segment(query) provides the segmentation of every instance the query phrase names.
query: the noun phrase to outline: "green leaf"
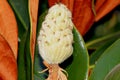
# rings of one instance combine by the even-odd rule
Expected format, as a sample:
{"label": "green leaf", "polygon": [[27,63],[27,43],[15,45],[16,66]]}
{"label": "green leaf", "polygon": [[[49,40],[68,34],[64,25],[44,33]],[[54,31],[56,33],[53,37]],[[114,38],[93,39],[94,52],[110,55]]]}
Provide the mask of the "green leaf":
{"label": "green leaf", "polygon": [[12,7],[15,12],[17,17],[18,17],[21,22],[23,26],[21,26],[21,28],[25,28],[27,30],[29,26],[30,19],[29,18],[28,4],[28,0],[18,0],[20,1],[14,0],[8,0],[8,1]]}
{"label": "green leaf", "polygon": [[120,78],[120,64],[119,64],[113,68],[105,78],[104,80],[119,80]]}
{"label": "green leaf", "polygon": [[73,55],[72,59],[74,59],[69,61],[71,61],[71,65],[70,63],[66,69],[69,75],[68,78],[68,80],[83,80],[87,79],[88,75],[88,65],[89,67],[88,55],[84,42],[81,36],[77,30],[75,27],[73,30],[74,40],[73,49],[74,47]]}
{"label": "green leaf", "polygon": [[90,80],[104,80],[104,79],[111,70],[113,68],[120,63],[120,53],[119,55],[120,51],[120,39],[119,39],[115,42],[113,43],[115,44],[113,44],[108,48],[107,49],[98,60],[96,66],[95,64],[95,68],[94,68],[90,77]]}
{"label": "green leaf", "polygon": [[106,17],[95,23],[91,29],[85,37],[86,45],[88,49],[96,49],[107,43],[107,42],[111,40],[112,41],[114,41],[118,39],[120,35],[120,29],[119,25],[120,27],[120,22],[119,15],[120,17],[120,12],[118,11],[116,12],[115,10],[115,12],[111,14],[106,16]]}
{"label": "green leaf", "polygon": [[12,0],[8,0],[9,3],[12,7],[15,13],[18,25],[18,32],[19,38],[18,53],[18,61],[17,59],[18,67],[18,80],[32,80],[32,63],[31,59],[30,46],[30,31],[31,29],[30,24],[30,20],[28,8],[28,0],[18,0],[20,1]]}
{"label": "green leaf", "polygon": [[[41,71],[46,68],[45,67],[42,62],[43,62],[42,58],[40,57],[40,55],[39,55],[39,51],[38,51],[38,44],[36,43],[36,48],[35,48],[35,60],[34,60],[34,80],[37,80],[40,79],[40,80],[45,80],[45,76],[47,76],[47,74],[46,73],[42,73],[43,74],[39,73]],[[39,33],[39,30],[40,30],[42,23],[44,20],[46,14],[47,14],[47,11],[44,13],[39,17],[39,20],[38,20],[38,27],[37,27],[37,37]],[[37,41],[36,41],[37,42]]]}
{"label": "green leaf", "polygon": [[113,33],[99,38],[93,40],[86,43],[87,48],[90,49],[94,49],[98,48],[103,45],[107,43],[108,41],[112,41],[110,42],[114,41],[113,42],[118,39],[120,35],[120,31]]}
{"label": "green leaf", "polygon": [[25,60],[26,66],[25,64],[26,70],[26,80],[32,80],[32,68],[33,70],[32,65],[32,61],[30,49],[30,29],[27,33],[26,41],[25,44],[25,48],[24,52],[25,56]]}
{"label": "green leaf", "polygon": [[25,46],[26,36],[28,35],[24,34],[23,37],[22,37],[18,47],[19,47],[18,50],[18,61],[17,59],[18,67],[18,80],[26,80],[26,72],[25,63],[24,54]]}
{"label": "green leaf", "polygon": [[[83,80],[87,79],[88,75],[88,68],[89,64],[88,59],[88,53],[85,46],[84,42],[78,31],[77,32],[76,28],[73,29],[74,42],[73,46],[74,48],[73,55],[71,57],[61,64],[59,65],[63,68],[66,69],[67,73],[68,71],[68,80]],[[41,73],[43,74],[39,73],[39,72],[46,68],[43,64],[42,61],[43,63],[43,61],[38,52],[38,49],[36,44],[35,62],[34,65],[34,79],[36,80],[41,79],[39,80],[44,80],[46,79],[48,74],[46,73]],[[46,12],[41,15],[43,16],[40,16],[39,21],[37,35],[41,27],[41,25],[45,17],[46,13]]]}
{"label": "green leaf", "polygon": [[95,63],[100,57],[107,48],[114,42],[116,41],[111,41],[111,40],[107,42],[101,46],[92,53],[91,52],[90,61],[90,65],[94,65]]}
{"label": "green leaf", "polygon": [[49,0],[41,0],[39,5],[40,15],[44,12],[49,8],[48,1]]}

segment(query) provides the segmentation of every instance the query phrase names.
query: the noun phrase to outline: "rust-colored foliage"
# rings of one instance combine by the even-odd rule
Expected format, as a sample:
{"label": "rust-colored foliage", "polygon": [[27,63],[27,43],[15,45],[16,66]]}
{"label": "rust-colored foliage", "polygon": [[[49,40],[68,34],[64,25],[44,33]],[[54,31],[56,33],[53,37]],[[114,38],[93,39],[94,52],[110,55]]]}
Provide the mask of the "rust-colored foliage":
{"label": "rust-colored foliage", "polygon": [[34,58],[34,51],[35,47],[36,33],[37,23],[37,19],[38,15],[37,17],[38,13],[38,8],[39,0],[30,0],[29,3],[29,7],[31,19],[31,28],[32,26],[31,35],[31,41],[30,39],[31,43],[30,41],[31,48],[31,52],[32,54],[31,53],[32,59],[33,62]]}
{"label": "rust-colored foliage", "polygon": [[96,0],[96,2],[95,6],[97,15],[96,16],[95,21],[98,21],[99,20],[108,13],[112,10],[117,6],[120,4],[120,0]]}
{"label": "rust-colored foliage", "polygon": [[90,28],[94,22],[94,21],[98,21],[99,20],[108,13],[112,10],[117,6],[120,4],[120,0],[96,0],[95,7],[96,13],[96,17],[93,13],[92,8],[92,0],[49,0],[49,5],[51,6],[58,2],[60,2],[64,4],[72,11],[73,15],[73,21],[75,25],[79,31],[82,35],[86,35],[85,34]]}
{"label": "rust-colored foliage", "polygon": [[6,40],[4,39],[2,35],[0,35],[0,80],[17,80],[17,63],[15,58],[13,52],[10,47]]}
{"label": "rust-colored foliage", "polygon": [[81,34],[84,35],[89,29],[93,23],[94,21],[94,15],[92,9],[92,1],[90,0],[49,0],[49,5],[51,6],[55,4],[55,3],[59,1],[67,6],[71,11],[73,15],[73,21],[75,25]]}
{"label": "rust-colored foliage", "polygon": [[73,15],[73,21],[75,25],[81,34],[84,35],[90,28],[94,21],[94,18],[95,16],[92,10],[92,4],[91,0],[75,0],[74,4]]}
{"label": "rust-colored foliage", "polygon": [[7,41],[10,46],[10,47],[12,50],[16,59],[17,59],[17,55],[18,45],[18,36],[17,23],[13,12],[7,1],[8,0],[0,0],[0,33]]}

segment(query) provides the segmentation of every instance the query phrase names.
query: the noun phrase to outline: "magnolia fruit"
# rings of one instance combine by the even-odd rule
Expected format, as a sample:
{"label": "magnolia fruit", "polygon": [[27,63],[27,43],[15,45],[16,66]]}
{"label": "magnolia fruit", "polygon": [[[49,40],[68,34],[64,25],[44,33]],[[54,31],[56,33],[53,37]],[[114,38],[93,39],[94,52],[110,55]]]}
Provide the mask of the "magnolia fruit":
{"label": "magnolia fruit", "polygon": [[69,57],[70,57],[73,51],[72,42],[73,44],[73,37],[72,30],[74,25],[73,24],[72,19],[71,21],[72,16],[70,11],[68,10],[66,6],[60,3],[58,4],[57,4],[50,8],[47,15],[46,16],[44,21],[43,21],[41,29],[40,28],[38,39],[39,53],[42,57],[44,61],[45,61],[49,64],[59,64],[61,63]]}

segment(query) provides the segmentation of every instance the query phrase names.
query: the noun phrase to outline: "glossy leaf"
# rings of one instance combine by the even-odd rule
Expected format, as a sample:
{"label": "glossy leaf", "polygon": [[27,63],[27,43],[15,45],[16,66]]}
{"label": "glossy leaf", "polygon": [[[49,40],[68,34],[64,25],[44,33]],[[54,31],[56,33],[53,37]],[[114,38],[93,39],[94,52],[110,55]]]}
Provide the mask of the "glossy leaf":
{"label": "glossy leaf", "polygon": [[94,65],[100,57],[104,52],[115,40],[111,41],[109,41],[104,44],[97,49],[92,53],[91,52],[90,61],[90,65]]}
{"label": "glossy leaf", "polygon": [[30,32],[31,28],[30,30],[31,26],[30,28],[30,21],[28,4],[28,0],[18,0],[20,1],[12,0],[8,0],[10,4],[15,12],[18,24],[19,34],[19,47],[18,54],[19,52],[18,59],[18,80],[32,80],[32,62],[30,48],[30,34],[31,36]]}
{"label": "glossy leaf", "polygon": [[25,59],[25,63],[26,75],[26,80],[32,80],[32,76],[33,78],[32,73],[32,68],[33,70],[32,65],[32,60],[30,46],[30,31],[28,31],[27,34],[25,44],[25,48],[24,46],[25,50],[24,48],[24,54],[25,58],[23,59]]}
{"label": "glossy leaf", "polygon": [[[74,42],[73,46],[74,48],[73,55],[71,57],[61,64],[60,65],[61,67],[67,70],[68,74],[68,80],[82,80],[87,79],[88,75],[87,72],[88,74],[88,63],[89,65],[88,58],[88,54],[84,44],[84,42],[78,31],[77,31],[75,27],[73,31],[74,37]],[[35,61],[34,66],[34,76],[35,80],[42,79],[40,80],[45,80],[47,75],[47,73],[38,73],[41,71],[44,69],[45,69],[45,67],[42,62],[43,61],[38,52],[38,48],[36,47]],[[40,28],[46,14],[45,12],[44,14],[40,16],[39,21],[38,29],[36,30],[38,30],[37,33],[39,32]]]}
{"label": "glossy leaf", "polygon": [[105,78],[104,80],[119,80],[120,78],[120,64],[119,64],[115,66],[109,73]]}
{"label": "glossy leaf", "polygon": [[19,52],[18,57],[18,63],[17,61],[18,65],[18,80],[26,80],[26,64],[25,66],[26,63],[24,58],[25,56],[24,50],[25,52],[26,48],[25,50],[25,45],[27,34],[28,33],[24,33],[24,36],[23,34],[21,40],[19,44],[19,47],[18,54]]}
{"label": "glossy leaf", "polygon": [[13,13],[12,9],[8,3],[7,0],[0,0],[0,34],[6,39],[10,46],[13,52],[16,59],[17,59],[17,55],[18,45],[18,29],[16,28],[18,28],[17,25],[17,24],[14,13]]}
{"label": "glossy leaf", "polygon": [[107,75],[112,69],[113,68],[120,63],[120,53],[119,55],[120,51],[119,49],[120,45],[120,39],[119,39],[106,50],[105,51],[103,54],[98,60],[95,66],[95,68],[94,68],[90,77],[90,80],[104,80],[104,79]]}
{"label": "glossy leaf", "polygon": [[29,25],[29,17],[28,4],[28,0],[18,0],[20,1],[12,0],[8,0],[8,1],[12,7],[16,14],[16,15],[21,22],[23,26],[20,27],[23,28],[26,30],[28,29]]}
{"label": "glossy leaf", "polygon": [[[43,61],[39,54],[37,53],[39,53],[38,49],[38,45],[36,40],[35,56],[34,65],[34,80],[39,80],[37,79],[43,80],[47,79],[45,78],[47,75],[47,73],[38,73],[41,71],[45,69],[45,67],[43,63]],[[42,23],[44,20],[45,16],[47,13],[47,11],[44,13],[39,17],[37,31],[37,36],[38,36],[40,28],[41,28]]]}
{"label": "glossy leaf", "polygon": [[[68,61],[68,63],[70,63],[69,66],[68,64],[66,69],[69,75],[68,78],[70,80],[84,80],[88,78],[88,69],[89,63],[88,58],[88,54],[83,40],[76,28],[74,28],[73,32],[74,36],[74,40],[73,49],[74,47],[73,56],[67,61],[66,60],[66,65]],[[69,62],[71,61],[71,63]]]}
{"label": "glossy leaf", "polygon": [[14,56],[14,54],[11,48],[8,43],[2,35],[0,33],[0,80],[17,80],[17,62]]}

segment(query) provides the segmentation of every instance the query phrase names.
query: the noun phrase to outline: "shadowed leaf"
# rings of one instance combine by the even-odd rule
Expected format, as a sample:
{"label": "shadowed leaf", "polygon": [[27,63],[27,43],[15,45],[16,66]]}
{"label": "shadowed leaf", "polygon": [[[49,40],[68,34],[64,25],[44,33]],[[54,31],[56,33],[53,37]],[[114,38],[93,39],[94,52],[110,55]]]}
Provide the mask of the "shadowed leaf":
{"label": "shadowed leaf", "polygon": [[95,6],[97,15],[96,14],[95,21],[98,21],[99,20],[111,11],[117,6],[120,4],[120,0],[96,0],[96,2]]}

